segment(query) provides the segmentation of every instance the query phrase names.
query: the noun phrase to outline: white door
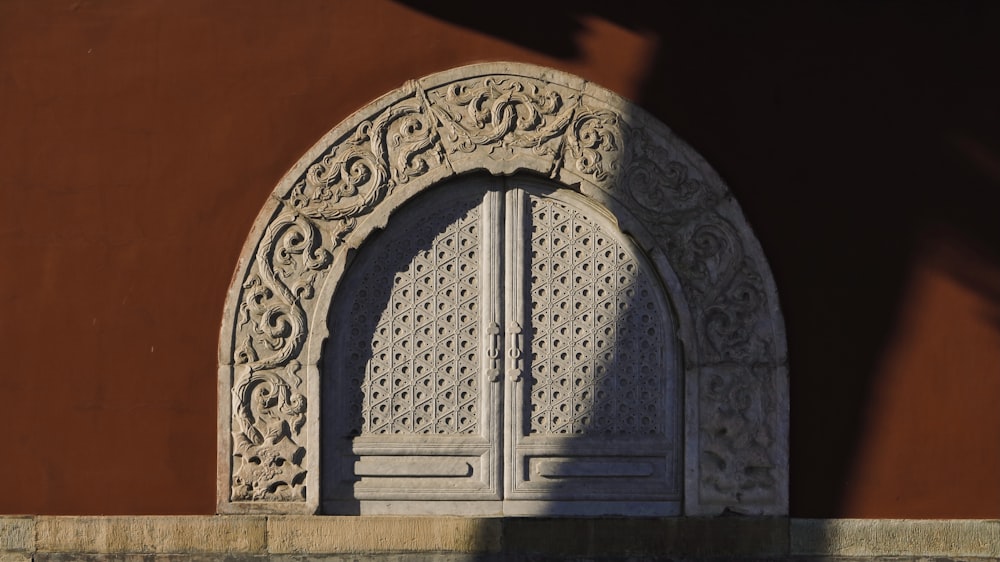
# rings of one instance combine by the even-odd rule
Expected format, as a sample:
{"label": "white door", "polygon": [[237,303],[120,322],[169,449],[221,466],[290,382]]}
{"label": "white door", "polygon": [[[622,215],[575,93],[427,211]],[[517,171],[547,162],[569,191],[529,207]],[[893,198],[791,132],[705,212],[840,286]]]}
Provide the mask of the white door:
{"label": "white door", "polygon": [[678,514],[681,464],[679,363],[671,310],[656,270],[606,213],[578,194],[529,178],[471,177],[448,183],[413,200],[391,218],[383,232],[366,240],[335,295],[323,377],[324,510],[339,513],[588,514]]}

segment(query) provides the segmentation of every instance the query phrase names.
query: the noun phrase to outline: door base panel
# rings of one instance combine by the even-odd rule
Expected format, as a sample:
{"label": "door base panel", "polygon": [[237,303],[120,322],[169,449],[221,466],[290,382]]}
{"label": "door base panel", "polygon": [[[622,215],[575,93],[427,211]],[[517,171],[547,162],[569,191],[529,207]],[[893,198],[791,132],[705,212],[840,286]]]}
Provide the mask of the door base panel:
{"label": "door base panel", "polygon": [[323,502],[323,512],[350,515],[421,515],[494,517],[541,516],[563,517],[582,516],[590,517],[609,516],[633,516],[666,517],[681,515],[681,501],[645,502],[605,501],[514,501],[372,501]]}

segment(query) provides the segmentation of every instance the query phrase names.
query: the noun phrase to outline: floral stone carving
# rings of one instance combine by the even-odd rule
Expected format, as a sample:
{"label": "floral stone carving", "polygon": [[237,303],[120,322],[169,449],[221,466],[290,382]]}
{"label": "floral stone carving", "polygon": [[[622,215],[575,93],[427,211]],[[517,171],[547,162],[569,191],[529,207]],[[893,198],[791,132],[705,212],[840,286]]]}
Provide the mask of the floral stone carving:
{"label": "floral stone carving", "polygon": [[788,389],[784,329],[773,280],[758,243],[724,183],[699,155],[643,110],[608,91],[565,73],[524,64],[496,63],[462,67],[413,81],[366,107],[327,134],[279,183],[250,235],[226,304],[220,343],[219,512],[315,512],[319,504],[319,371],[324,340],[341,325],[327,326],[332,296],[345,271],[348,251],[385,224],[397,207],[426,189],[461,174],[483,170],[496,175],[541,174],[605,207],[657,265],[677,316],[676,332],[683,348],[683,390],[684,514],[715,514],[726,510],[757,514],[787,514]]}

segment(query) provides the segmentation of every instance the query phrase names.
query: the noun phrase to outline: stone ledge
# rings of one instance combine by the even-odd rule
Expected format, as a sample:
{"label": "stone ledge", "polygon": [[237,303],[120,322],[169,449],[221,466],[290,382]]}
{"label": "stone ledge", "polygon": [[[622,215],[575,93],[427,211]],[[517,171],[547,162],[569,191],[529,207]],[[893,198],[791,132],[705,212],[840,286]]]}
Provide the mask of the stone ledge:
{"label": "stone ledge", "polygon": [[0,553],[33,552],[35,545],[35,518],[28,516],[0,516]]}
{"label": "stone ledge", "polygon": [[216,554],[232,560],[347,560],[361,553],[378,560],[532,560],[554,557],[571,560],[794,560],[802,562],[869,560],[875,558],[898,561],[939,560],[1000,560],[1000,520],[843,520],[766,517],[673,518],[548,518],[368,517],[230,515],[226,516],[0,516],[0,561],[148,560],[214,559]]}
{"label": "stone ledge", "polygon": [[111,554],[180,553],[266,553],[266,519],[261,516],[223,517],[215,516],[115,516],[111,517],[89,516],[38,516],[35,521],[35,551],[41,553],[107,553]]}
{"label": "stone ledge", "polygon": [[377,517],[269,516],[267,524],[268,552],[276,554],[297,553],[365,553],[434,552],[479,553],[500,551],[501,520],[485,518],[433,517]]}
{"label": "stone ledge", "polygon": [[790,519],[790,553],[805,556],[834,556],[841,557],[902,556],[964,557],[1000,558],[1000,520],[910,520],[888,519]]}

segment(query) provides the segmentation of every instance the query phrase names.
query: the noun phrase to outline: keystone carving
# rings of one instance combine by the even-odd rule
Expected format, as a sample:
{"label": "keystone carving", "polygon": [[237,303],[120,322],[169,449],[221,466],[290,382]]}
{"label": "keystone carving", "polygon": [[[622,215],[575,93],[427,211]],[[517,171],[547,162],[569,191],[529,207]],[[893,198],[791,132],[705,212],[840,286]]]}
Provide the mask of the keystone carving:
{"label": "keystone carving", "polygon": [[431,109],[438,120],[443,136],[449,147],[449,155],[461,158],[465,155],[498,160],[510,160],[527,155],[550,161],[558,156],[561,138],[573,115],[576,104],[575,96],[564,96],[550,84],[520,77],[489,76],[469,81],[458,82],[430,92],[427,96]]}

